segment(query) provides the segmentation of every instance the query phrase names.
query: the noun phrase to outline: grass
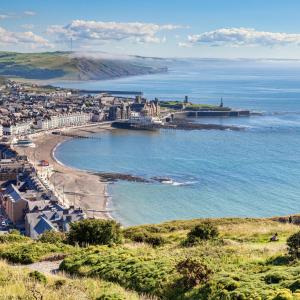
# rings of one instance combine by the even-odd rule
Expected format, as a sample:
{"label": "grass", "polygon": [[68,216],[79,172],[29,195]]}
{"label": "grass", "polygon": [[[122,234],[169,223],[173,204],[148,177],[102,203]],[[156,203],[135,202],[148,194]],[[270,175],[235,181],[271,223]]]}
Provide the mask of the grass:
{"label": "grass", "polygon": [[[121,245],[107,246],[97,246],[82,248],[67,246],[46,244],[42,247],[40,242],[34,242],[30,240],[20,241],[10,241],[0,244],[0,257],[11,258],[18,257],[20,262],[23,258],[19,254],[24,252],[35,260],[44,260],[47,255],[51,255],[60,251],[66,255],[61,267],[64,271],[80,277],[84,280],[102,280],[114,283],[143,295],[165,299],[217,300],[222,299],[259,299],[264,300],[275,299],[299,299],[300,283],[300,262],[291,260],[287,253],[286,241],[288,237],[299,230],[299,226],[292,224],[280,222],[276,219],[227,218],[223,219],[210,219],[211,223],[218,227],[220,235],[219,240],[204,241],[192,247],[185,247],[182,243],[191,229],[196,225],[208,221],[204,219],[197,219],[185,221],[175,221],[154,225],[137,226],[124,229],[125,242]],[[212,270],[213,274],[209,282],[200,284],[192,288],[184,289],[181,285],[182,276],[176,267],[178,263],[188,258],[200,260]],[[140,239],[141,242],[136,242],[136,236],[159,236],[165,242],[155,247],[147,243],[147,239]],[[279,242],[269,242],[269,238],[276,232],[278,233]]]}
{"label": "grass", "polygon": [[71,246],[60,243],[53,244],[40,242],[31,240],[26,238],[18,240],[17,237],[23,237],[16,235],[7,235],[8,237],[4,243],[0,244],[0,258],[5,259],[11,262],[16,263],[28,264],[47,259],[47,258],[52,257],[59,256],[63,256],[68,253],[76,251],[76,248]]}
{"label": "grass", "polygon": [[[69,255],[61,266],[65,270],[83,276],[98,277],[118,283],[124,287],[166,299],[275,299],[280,292],[296,299],[295,287],[292,291],[290,286],[295,283],[300,274],[300,263],[288,260],[285,242],[288,236],[299,230],[298,226],[266,219],[214,219],[210,221],[217,226],[220,232],[220,240],[204,242],[194,247],[185,248],[181,245],[189,230],[194,226],[207,220],[172,221],[157,225],[148,225],[132,227],[125,230],[125,235],[128,239],[124,246],[111,248],[95,247],[87,249],[83,249],[75,255]],[[187,257],[196,259],[200,258],[213,270],[214,274],[210,282],[186,291],[179,290],[180,275],[175,268],[176,264]],[[143,243],[133,243],[129,238],[136,232],[147,232],[163,237],[166,243],[160,247],[155,248]],[[269,242],[269,238],[277,231],[279,237],[279,242]],[[266,278],[272,278],[272,276],[282,278],[276,283],[270,283]],[[137,268],[141,272],[136,272]]]}
{"label": "grass", "polygon": [[42,280],[39,280],[39,276],[30,276],[34,273],[27,268],[13,267],[9,266],[4,261],[0,261],[0,296],[2,300],[25,299],[62,300],[60,299],[69,300],[101,300],[99,299],[108,300],[131,300],[146,299],[146,297],[140,297],[135,293],[124,290],[123,288],[115,284],[99,280],[87,278],[83,279],[67,278],[64,276],[46,276],[46,281]]}

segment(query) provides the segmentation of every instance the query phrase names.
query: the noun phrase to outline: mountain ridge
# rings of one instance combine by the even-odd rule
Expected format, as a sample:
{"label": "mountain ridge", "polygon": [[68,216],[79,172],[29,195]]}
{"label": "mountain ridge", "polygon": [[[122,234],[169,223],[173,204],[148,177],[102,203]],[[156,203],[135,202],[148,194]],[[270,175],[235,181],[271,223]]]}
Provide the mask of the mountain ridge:
{"label": "mountain ridge", "polygon": [[26,79],[47,80],[59,79],[62,80],[98,80],[111,79],[130,76],[151,74],[167,72],[167,67],[161,64],[161,60],[153,62],[153,58],[139,57],[128,57],[128,59],[123,57],[101,57],[77,55],[71,52],[64,52],[58,51],[56,52],[28,53],[6,52],[0,52],[0,76]]}

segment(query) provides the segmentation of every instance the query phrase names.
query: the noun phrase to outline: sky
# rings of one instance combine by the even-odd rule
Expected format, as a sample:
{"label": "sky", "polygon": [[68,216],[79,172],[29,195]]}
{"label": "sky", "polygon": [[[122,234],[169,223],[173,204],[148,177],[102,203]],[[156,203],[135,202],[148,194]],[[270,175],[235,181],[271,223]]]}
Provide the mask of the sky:
{"label": "sky", "polygon": [[136,55],[162,57],[245,58],[271,58],[300,59],[300,0],[294,0],[150,0],[42,0],[2,0],[0,7],[0,50],[5,51],[30,52],[55,51],[74,51],[84,53],[96,52],[100,51],[121,55]]}

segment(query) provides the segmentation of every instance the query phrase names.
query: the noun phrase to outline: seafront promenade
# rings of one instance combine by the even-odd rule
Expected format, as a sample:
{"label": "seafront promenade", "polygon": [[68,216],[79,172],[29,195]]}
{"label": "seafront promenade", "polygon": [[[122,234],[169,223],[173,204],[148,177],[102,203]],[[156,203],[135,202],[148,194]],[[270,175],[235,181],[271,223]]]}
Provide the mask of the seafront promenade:
{"label": "seafront promenade", "polygon": [[[101,181],[98,175],[93,174],[86,171],[78,170],[64,165],[57,161],[54,153],[57,146],[61,143],[72,138],[65,135],[54,135],[49,131],[31,135],[30,137],[35,146],[34,148],[28,147],[16,147],[17,152],[21,155],[26,155],[31,163],[36,167],[42,159],[50,163],[48,168],[51,170],[47,175],[42,168],[37,167],[37,170],[41,177],[48,182],[48,186],[52,189],[55,195],[59,198],[61,203],[66,206],[73,206],[82,208],[89,217],[102,218],[107,218],[106,207],[108,197],[106,191],[106,187],[107,183]],[[94,132],[99,132],[111,129],[109,124],[93,125],[73,128],[67,128],[62,131],[65,133],[72,134],[76,132],[76,134],[87,135],[86,128],[89,128],[89,133]]]}

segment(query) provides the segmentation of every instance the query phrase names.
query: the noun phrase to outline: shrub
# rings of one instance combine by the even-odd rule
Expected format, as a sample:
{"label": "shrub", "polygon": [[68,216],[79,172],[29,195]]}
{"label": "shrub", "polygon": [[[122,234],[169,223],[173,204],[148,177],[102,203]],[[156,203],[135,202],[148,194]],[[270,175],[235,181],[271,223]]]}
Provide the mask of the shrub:
{"label": "shrub", "polygon": [[29,241],[30,239],[22,235],[18,234],[0,234],[0,244],[3,243],[9,243],[25,241]]}
{"label": "shrub", "polygon": [[187,235],[187,239],[184,241],[184,245],[194,245],[198,243],[203,240],[208,240],[215,239],[218,237],[219,233],[217,227],[212,224],[208,222],[197,225],[192,229],[190,231]]}
{"label": "shrub", "polygon": [[181,282],[186,289],[190,289],[197,285],[201,283],[206,283],[210,279],[212,274],[212,270],[204,263],[197,260],[188,258],[178,263],[176,267],[178,273],[182,275]]}
{"label": "shrub", "polygon": [[271,265],[279,266],[288,265],[290,262],[290,257],[282,255],[280,255],[278,256],[272,257],[268,259],[267,258],[266,264]]}
{"label": "shrub", "polygon": [[104,280],[118,283],[125,288],[134,290],[140,293],[146,293],[160,297],[170,291],[170,284],[179,278],[179,274],[175,271],[172,263],[163,256],[159,257],[148,254],[138,248],[130,249],[121,246],[115,247],[100,246],[81,249],[79,252],[70,255],[60,264],[60,269],[72,274],[82,276],[86,275],[99,277]]}
{"label": "shrub", "polygon": [[233,291],[237,289],[240,285],[239,282],[237,282],[234,280],[230,278],[225,280],[224,280],[220,282],[224,289],[228,291]]}
{"label": "shrub", "polygon": [[63,233],[58,231],[50,230],[45,232],[39,237],[39,241],[45,243],[53,243],[51,244],[59,243],[63,243],[66,239],[66,235]]}
{"label": "shrub", "polygon": [[293,300],[293,297],[290,291],[288,290],[283,290],[279,292],[273,299],[274,300]]}
{"label": "shrub", "polygon": [[295,291],[300,289],[300,279],[297,280],[291,283],[288,287],[292,292],[296,292]]}
{"label": "shrub", "polygon": [[107,295],[102,295],[95,300],[127,300],[124,297],[118,294],[109,294]]}
{"label": "shrub", "polygon": [[38,271],[33,271],[29,273],[29,277],[34,280],[41,283],[45,284],[47,283],[47,279],[45,275]]}
{"label": "shrub", "polygon": [[300,231],[292,235],[287,239],[287,243],[289,254],[294,258],[300,258]]}
{"label": "shrub", "polygon": [[154,247],[162,246],[162,245],[166,243],[166,240],[161,236],[157,234],[151,233],[146,230],[140,230],[136,229],[135,231],[132,230],[125,232],[125,236],[135,242],[146,243],[151,245]]}
{"label": "shrub", "polygon": [[153,246],[154,247],[162,246],[166,242],[164,238],[160,236],[150,235],[152,236],[148,236],[145,240],[145,242]]}
{"label": "shrub", "polygon": [[33,263],[41,259],[48,254],[55,253],[59,253],[67,251],[70,246],[36,242],[32,242],[30,243],[17,243],[10,245],[5,246],[7,247],[0,248],[0,257],[14,263],[28,264]]}
{"label": "shrub", "polygon": [[81,221],[70,224],[70,230],[67,237],[69,243],[74,244],[78,243],[80,246],[93,245],[106,245],[116,243],[120,243],[122,236],[120,226],[121,225],[113,220],[90,219],[86,219]]}
{"label": "shrub", "polygon": [[276,273],[269,273],[265,275],[264,280],[267,284],[276,284],[280,282],[285,279],[286,279],[286,275],[278,272],[274,272]]}
{"label": "shrub", "polygon": [[247,300],[248,298],[244,293],[236,291],[232,292],[230,294],[230,299],[233,300]]}
{"label": "shrub", "polygon": [[55,289],[59,289],[66,284],[66,280],[62,279],[59,279],[55,281],[54,286]]}
{"label": "shrub", "polygon": [[21,235],[20,231],[16,229],[11,229],[9,232],[9,234],[17,235]]}

